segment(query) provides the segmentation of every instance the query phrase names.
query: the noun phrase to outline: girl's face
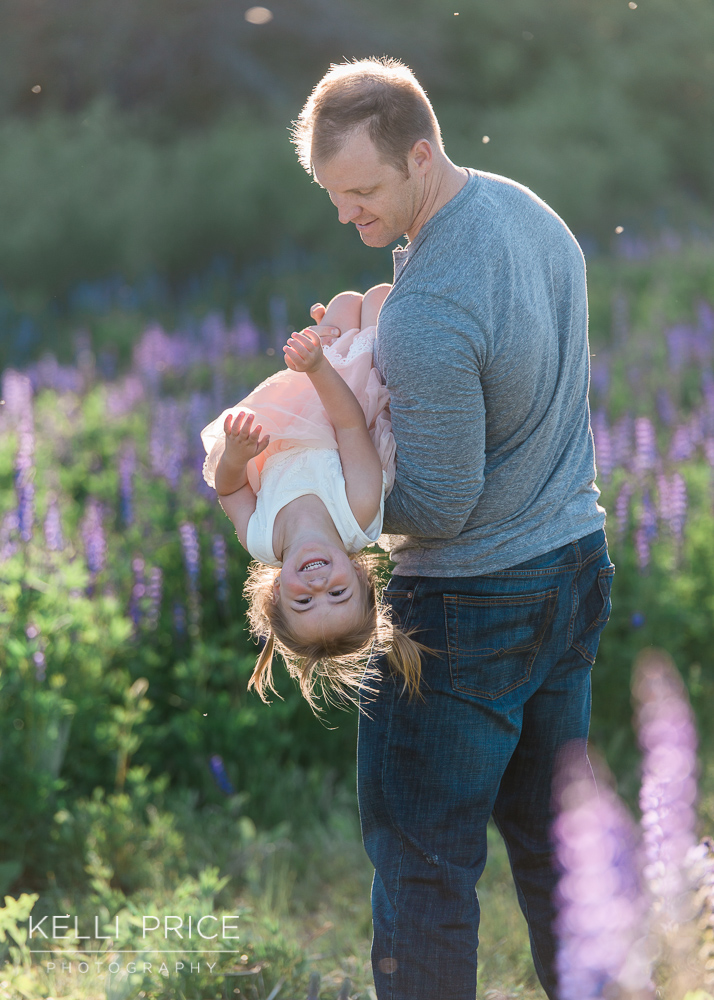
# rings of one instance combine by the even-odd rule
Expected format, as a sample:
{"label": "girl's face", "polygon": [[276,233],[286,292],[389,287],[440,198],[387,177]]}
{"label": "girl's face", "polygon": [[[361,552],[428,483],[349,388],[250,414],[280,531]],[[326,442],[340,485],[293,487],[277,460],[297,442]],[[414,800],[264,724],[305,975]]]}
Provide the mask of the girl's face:
{"label": "girl's face", "polygon": [[344,550],[328,545],[313,545],[300,548],[286,560],[274,583],[273,598],[280,607],[291,629],[307,641],[329,638],[348,632],[352,624],[364,615],[365,581],[363,570],[351,560]]}

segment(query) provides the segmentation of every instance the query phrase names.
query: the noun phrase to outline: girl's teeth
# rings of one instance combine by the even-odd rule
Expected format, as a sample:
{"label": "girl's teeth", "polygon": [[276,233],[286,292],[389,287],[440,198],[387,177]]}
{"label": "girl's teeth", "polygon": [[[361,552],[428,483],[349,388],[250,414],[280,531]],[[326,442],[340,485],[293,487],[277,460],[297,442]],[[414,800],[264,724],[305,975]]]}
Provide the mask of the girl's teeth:
{"label": "girl's teeth", "polygon": [[307,564],[303,567],[303,571],[306,571],[318,568],[327,565],[326,561],[318,560]]}

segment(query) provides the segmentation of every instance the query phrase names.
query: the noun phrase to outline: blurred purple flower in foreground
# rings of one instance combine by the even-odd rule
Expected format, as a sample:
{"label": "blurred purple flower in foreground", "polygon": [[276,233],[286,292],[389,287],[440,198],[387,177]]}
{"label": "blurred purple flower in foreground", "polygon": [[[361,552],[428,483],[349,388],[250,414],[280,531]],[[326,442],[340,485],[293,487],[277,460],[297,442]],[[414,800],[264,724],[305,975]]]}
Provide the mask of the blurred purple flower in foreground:
{"label": "blurred purple flower in foreground", "polygon": [[677,923],[691,916],[687,893],[691,886],[687,870],[687,855],[696,845],[694,808],[697,791],[697,741],[692,711],[687,700],[683,683],[670,658],[663,651],[649,650],[642,655],[635,672],[634,695],[637,706],[636,721],[640,745],[644,754],[642,783],[640,796],[643,836],[647,863],[644,871],[661,918]]}
{"label": "blurred purple flower in foreground", "polygon": [[557,890],[559,951],[557,958],[560,1000],[596,1000],[625,991],[644,997],[653,996],[645,923],[647,903],[640,884],[637,861],[637,836],[634,822],[604,777],[597,787],[586,763],[572,764],[567,762],[561,773],[560,812],[554,827],[557,860],[563,873]]}

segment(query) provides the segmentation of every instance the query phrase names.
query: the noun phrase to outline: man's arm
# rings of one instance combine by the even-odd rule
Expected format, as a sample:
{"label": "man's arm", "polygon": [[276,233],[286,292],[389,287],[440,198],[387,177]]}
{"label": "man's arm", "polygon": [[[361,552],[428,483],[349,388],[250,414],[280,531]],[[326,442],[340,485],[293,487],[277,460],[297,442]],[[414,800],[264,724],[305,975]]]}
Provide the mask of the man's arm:
{"label": "man's arm", "polygon": [[485,447],[485,408],[480,375],[487,351],[474,317],[457,307],[426,295],[415,294],[396,300],[392,308],[387,304],[380,317],[378,335],[378,358],[389,391],[393,430],[397,444],[396,483],[385,504],[384,532],[426,538],[454,538],[460,533],[478,501],[484,485]]}

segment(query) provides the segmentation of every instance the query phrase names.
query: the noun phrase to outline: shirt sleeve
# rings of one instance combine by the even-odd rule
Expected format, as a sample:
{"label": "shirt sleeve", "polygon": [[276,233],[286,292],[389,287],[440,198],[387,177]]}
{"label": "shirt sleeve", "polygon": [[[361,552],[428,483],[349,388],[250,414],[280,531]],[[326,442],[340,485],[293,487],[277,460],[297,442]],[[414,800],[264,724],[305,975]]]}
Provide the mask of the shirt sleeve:
{"label": "shirt sleeve", "polygon": [[476,320],[463,309],[441,298],[413,293],[400,299],[379,318],[377,359],[390,394],[390,405],[397,452],[395,485],[385,504],[384,532],[420,538],[450,539],[459,535],[483,492],[485,457],[485,408],[480,375],[488,350]]}

